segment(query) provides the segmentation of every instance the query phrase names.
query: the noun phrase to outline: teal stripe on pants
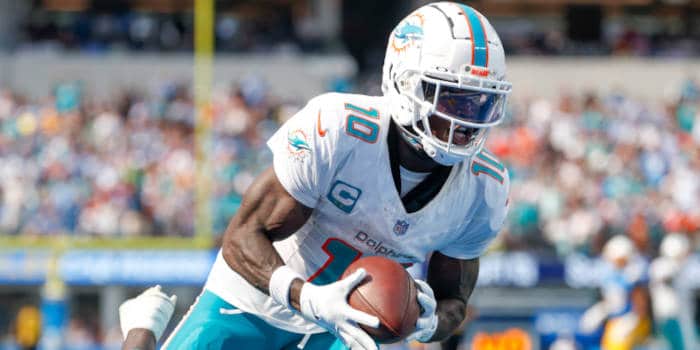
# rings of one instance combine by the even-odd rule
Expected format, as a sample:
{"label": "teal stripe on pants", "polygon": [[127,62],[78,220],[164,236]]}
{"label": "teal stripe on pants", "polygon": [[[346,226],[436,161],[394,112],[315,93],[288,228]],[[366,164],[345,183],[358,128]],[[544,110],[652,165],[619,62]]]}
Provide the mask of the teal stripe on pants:
{"label": "teal stripe on pants", "polygon": [[[190,349],[268,349],[272,350],[287,349],[296,349],[298,344],[302,341],[304,335],[285,331],[274,327],[263,320],[251,314],[245,313],[225,301],[210,291],[204,290],[170,337],[164,344],[163,349],[169,350]],[[310,350],[343,350],[347,348],[331,334],[326,333],[312,335],[303,349]]]}
{"label": "teal stripe on pants", "polygon": [[676,318],[665,320],[661,325],[661,330],[664,337],[667,340],[671,350],[684,350],[684,345],[682,332],[680,324]]}

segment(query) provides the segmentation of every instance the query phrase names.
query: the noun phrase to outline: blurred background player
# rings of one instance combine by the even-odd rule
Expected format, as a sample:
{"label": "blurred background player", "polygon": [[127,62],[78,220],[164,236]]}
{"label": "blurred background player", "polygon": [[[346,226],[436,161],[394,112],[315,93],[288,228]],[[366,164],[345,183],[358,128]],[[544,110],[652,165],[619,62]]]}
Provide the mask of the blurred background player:
{"label": "blurred background player", "polygon": [[121,330],[124,337],[124,342],[122,349],[126,350],[147,349],[155,349],[157,343],[160,339],[172,316],[177,299],[176,295],[169,296],[162,291],[160,286],[155,286],[146,290],[134,298],[128,300],[121,304],[119,308],[119,314]]}
{"label": "blurred background player", "polygon": [[645,341],[652,329],[648,291],[647,287],[648,279],[647,274],[648,264],[638,253],[631,240],[624,236],[615,236],[608,241],[603,250],[603,256],[611,268],[608,273],[603,279],[601,290],[602,300],[588,309],[581,319],[581,328],[583,332],[590,333],[602,326],[604,327],[601,348],[607,350],[630,350]]}
{"label": "blurred background player", "polygon": [[679,320],[682,302],[678,292],[676,277],[685,266],[690,252],[690,243],[685,235],[674,233],[665,237],[660,246],[660,256],[651,263],[650,270],[650,292],[653,309],[653,314],[657,332],[661,333],[671,350],[685,349],[683,331]]}
{"label": "blurred background player", "polygon": [[19,311],[15,323],[16,338],[20,349],[25,350],[31,350],[36,349],[39,343],[41,332],[41,317],[38,309],[33,306],[24,306]]}

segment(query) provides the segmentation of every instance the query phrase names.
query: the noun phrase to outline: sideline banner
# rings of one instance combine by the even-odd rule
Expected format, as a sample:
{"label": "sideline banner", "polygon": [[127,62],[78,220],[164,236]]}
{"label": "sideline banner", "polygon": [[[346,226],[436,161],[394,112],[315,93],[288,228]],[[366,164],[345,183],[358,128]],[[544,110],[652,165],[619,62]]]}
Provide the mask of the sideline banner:
{"label": "sideline banner", "polygon": [[[193,251],[181,250],[170,251],[164,250],[74,250],[66,253],[58,260],[58,273],[63,282],[69,285],[104,285],[109,284],[132,285],[168,284],[181,285],[202,285],[216,256],[216,251],[202,250]],[[35,285],[44,283],[50,256],[49,251],[10,251],[0,253],[0,285]]]}
{"label": "sideline banner", "polygon": [[[210,268],[216,258],[216,250],[111,250],[80,249],[67,251],[59,260],[59,276],[68,285],[104,285],[109,284],[132,285],[168,284],[181,285],[200,285],[205,281]],[[547,285],[557,285],[575,288],[597,288],[600,278],[608,267],[601,259],[588,257],[580,254],[571,254],[562,261],[551,258],[545,258],[524,252],[513,252],[507,253],[495,252],[482,257],[480,263],[479,286],[524,288]],[[44,283],[50,255],[48,250],[14,250],[0,252],[0,285],[32,285]],[[700,256],[692,256],[680,274],[681,288],[690,290],[700,288]]]}

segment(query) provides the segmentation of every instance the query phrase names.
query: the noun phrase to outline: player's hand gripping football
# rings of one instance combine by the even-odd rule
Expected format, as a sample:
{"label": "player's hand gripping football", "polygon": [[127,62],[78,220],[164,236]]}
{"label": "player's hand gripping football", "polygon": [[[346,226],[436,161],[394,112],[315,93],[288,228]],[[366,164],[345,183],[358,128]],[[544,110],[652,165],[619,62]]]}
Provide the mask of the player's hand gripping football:
{"label": "player's hand gripping football", "polygon": [[416,323],[416,328],[414,332],[406,338],[409,340],[416,340],[424,343],[430,341],[437,328],[438,322],[438,318],[436,314],[436,307],[437,305],[432,288],[424,281],[420,280],[415,280],[418,293],[417,298],[422,310],[422,312]]}
{"label": "player's hand gripping football", "polygon": [[377,345],[371,337],[359,327],[358,323],[375,328],[379,326],[379,318],[355,309],[350,306],[347,301],[348,294],[365,278],[367,272],[363,269],[359,269],[345,278],[334,283],[322,286],[317,286],[307,282],[302,287],[299,301],[302,314],[311,319],[332,333],[348,347],[353,350],[358,349],[377,350]]}
{"label": "player's hand gripping football", "polygon": [[173,313],[177,298],[176,295],[168,296],[161,291],[161,287],[158,285],[148,289],[136,297],[128,300],[121,304],[119,308],[120,325],[122,330],[123,337],[125,338],[130,330],[138,328],[151,330],[154,333],[156,341],[161,337]]}

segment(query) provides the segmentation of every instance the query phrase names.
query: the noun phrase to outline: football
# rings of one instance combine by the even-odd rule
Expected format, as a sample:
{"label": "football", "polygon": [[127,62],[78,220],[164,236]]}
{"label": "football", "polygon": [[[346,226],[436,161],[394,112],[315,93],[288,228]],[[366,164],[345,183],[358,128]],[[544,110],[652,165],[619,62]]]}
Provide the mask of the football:
{"label": "football", "polygon": [[387,258],[376,256],[372,256],[359,259],[351,264],[344,272],[343,278],[360,268],[365,268],[367,275],[363,282],[354,289],[348,297],[348,301],[351,307],[378,317],[381,325],[377,328],[362,326],[365,331],[379,343],[392,343],[404,339],[415,329],[416,322],[420,314],[420,307],[417,300],[417,290],[413,279],[408,273],[403,266],[396,262]]}

